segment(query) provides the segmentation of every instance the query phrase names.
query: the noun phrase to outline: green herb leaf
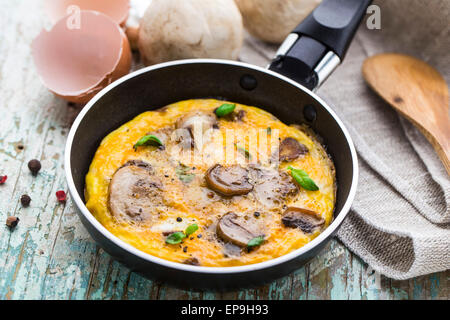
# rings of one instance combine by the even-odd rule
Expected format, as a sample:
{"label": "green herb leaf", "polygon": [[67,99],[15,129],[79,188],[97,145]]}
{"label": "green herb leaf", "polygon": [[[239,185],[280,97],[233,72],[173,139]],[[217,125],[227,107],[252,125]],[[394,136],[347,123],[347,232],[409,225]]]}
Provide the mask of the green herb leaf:
{"label": "green herb leaf", "polygon": [[218,117],[222,117],[227,115],[233,112],[236,106],[235,104],[230,104],[226,103],[224,104],[223,104],[215,110],[215,112]]}
{"label": "green herb leaf", "polygon": [[271,131],[272,131],[271,127],[268,127],[267,130],[267,134],[270,135],[271,135]]}
{"label": "green herb leaf", "polygon": [[319,188],[315,183],[309,176],[308,173],[303,170],[299,169],[296,169],[290,166],[287,168],[291,170],[291,175],[297,182],[300,185],[306,190],[315,191],[319,190]]}
{"label": "green herb leaf", "polygon": [[169,244],[177,244],[181,242],[187,236],[182,232],[175,232],[171,234],[166,238],[165,242]]}
{"label": "green herb leaf", "polygon": [[247,159],[251,159],[251,155],[249,151],[246,149],[237,145],[236,143],[235,145],[238,151],[240,151]]}
{"label": "green herb leaf", "polygon": [[134,146],[134,149],[137,149],[138,146],[150,145],[155,146],[159,146],[163,145],[159,138],[154,135],[146,135],[144,136],[138,140]]}
{"label": "green herb leaf", "polygon": [[190,173],[190,171],[192,168],[180,163],[175,170],[176,174],[180,181],[181,181],[184,183],[189,183],[194,179],[195,175],[194,173]]}
{"label": "green herb leaf", "polygon": [[198,225],[196,224],[192,224],[188,226],[185,231],[186,237],[190,236],[192,234],[198,230]]}
{"label": "green herb leaf", "polygon": [[247,243],[247,247],[250,248],[261,245],[264,241],[264,237],[263,236],[260,236],[256,237],[252,239]]}

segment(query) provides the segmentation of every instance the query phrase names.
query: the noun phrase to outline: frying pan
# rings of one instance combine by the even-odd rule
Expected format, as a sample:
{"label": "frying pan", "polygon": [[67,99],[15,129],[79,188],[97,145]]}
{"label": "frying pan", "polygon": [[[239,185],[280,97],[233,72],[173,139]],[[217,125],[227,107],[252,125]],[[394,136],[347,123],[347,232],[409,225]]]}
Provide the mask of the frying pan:
{"label": "frying pan", "polygon": [[[317,254],[333,236],[348,213],[356,191],[358,172],[357,156],[351,138],[342,122],[330,107],[312,91],[320,85],[343,58],[346,50],[371,0],[325,0],[288,36],[278,51],[276,57],[267,69],[240,62],[211,59],[194,59],[168,62],[141,69],[119,79],[98,93],[84,108],[76,119],[69,133],[65,151],[65,169],[69,190],[82,222],[95,241],[109,254],[135,271],[147,277],[183,288],[224,290],[259,285],[285,275],[297,269]],[[103,227],[86,208],[84,198],[85,177],[95,152],[103,138],[109,133],[141,113],[179,101],[194,98],[220,98],[262,108],[273,114],[285,123],[308,124],[321,138],[336,166],[337,191],[334,221],[319,236],[303,247],[275,259],[251,265],[231,267],[210,267],[194,266],[172,262],[144,253],[119,239]]]}

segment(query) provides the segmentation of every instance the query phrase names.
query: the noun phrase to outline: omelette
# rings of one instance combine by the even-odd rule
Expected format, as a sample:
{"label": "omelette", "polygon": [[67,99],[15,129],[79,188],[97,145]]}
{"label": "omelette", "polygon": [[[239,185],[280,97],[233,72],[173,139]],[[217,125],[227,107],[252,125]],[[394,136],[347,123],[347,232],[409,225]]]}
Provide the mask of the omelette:
{"label": "omelette", "polygon": [[226,267],[254,264],[276,258],[302,247],[314,239],[332,222],[336,193],[335,166],[316,136],[307,126],[286,125],[271,114],[259,108],[232,102],[212,99],[193,99],[174,103],[162,108],[142,113],[112,132],[103,139],[95,154],[86,177],[85,199],[87,208],[104,227],[121,240],[150,255],[175,262],[199,266]]}

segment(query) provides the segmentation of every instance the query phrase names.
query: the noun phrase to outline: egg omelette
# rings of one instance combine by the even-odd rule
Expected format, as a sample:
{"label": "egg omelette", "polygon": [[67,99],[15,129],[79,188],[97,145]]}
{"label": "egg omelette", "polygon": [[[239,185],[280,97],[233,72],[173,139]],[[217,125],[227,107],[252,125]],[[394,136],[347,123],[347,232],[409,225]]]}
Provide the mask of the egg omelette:
{"label": "egg omelette", "polygon": [[96,152],[86,177],[85,199],[87,208],[104,227],[121,240],[148,254],[174,262],[213,267],[226,267],[253,264],[279,257],[303,246],[319,235],[332,221],[335,202],[336,186],[334,165],[315,135],[306,127],[284,124],[271,114],[259,108],[226,101],[210,99],[192,99],[171,104],[163,108],[142,113],[105,137]]}

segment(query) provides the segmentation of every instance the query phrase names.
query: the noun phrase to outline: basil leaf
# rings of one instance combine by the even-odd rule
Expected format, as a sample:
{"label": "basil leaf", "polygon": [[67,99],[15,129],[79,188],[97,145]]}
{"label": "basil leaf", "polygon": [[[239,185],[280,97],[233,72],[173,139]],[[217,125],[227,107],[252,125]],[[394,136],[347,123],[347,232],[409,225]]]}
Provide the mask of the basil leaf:
{"label": "basil leaf", "polygon": [[238,151],[240,151],[247,159],[251,159],[251,155],[249,151],[246,149],[237,145],[236,143],[235,145]]}
{"label": "basil leaf", "polygon": [[309,176],[308,173],[303,170],[299,169],[296,169],[290,166],[287,168],[291,170],[291,175],[297,182],[297,183],[305,189],[311,191],[315,191],[319,190],[319,188],[315,183]]}
{"label": "basil leaf", "polygon": [[189,183],[194,179],[195,175],[194,173],[190,173],[191,168],[185,165],[180,163],[175,170],[175,172],[180,181],[181,181],[184,183]]}
{"label": "basil leaf", "polygon": [[145,135],[137,141],[135,145],[133,146],[135,150],[136,150],[138,146],[151,145],[155,146],[159,146],[163,145],[159,138],[154,135]]}
{"label": "basil leaf", "polygon": [[166,238],[165,242],[169,244],[177,244],[181,242],[186,236],[183,232],[175,232],[171,234]]}
{"label": "basil leaf", "polygon": [[226,104],[223,104],[215,110],[215,114],[219,117],[222,117],[227,115],[233,112],[236,106],[235,104],[230,104],[224,103]]}
{"label": "basil leaf", "polygon": [[190,225],[186,228],[185,233],[187,237],[189,236],[198,230],[198,225],[196,224],[192,224]]}
{"label": "basil leaf", "polygon": [[247,247],[250,248],[261,245],[264,241],[264,237],[263,236],[260,236],[256,237],[252,239],[247,243]]}

